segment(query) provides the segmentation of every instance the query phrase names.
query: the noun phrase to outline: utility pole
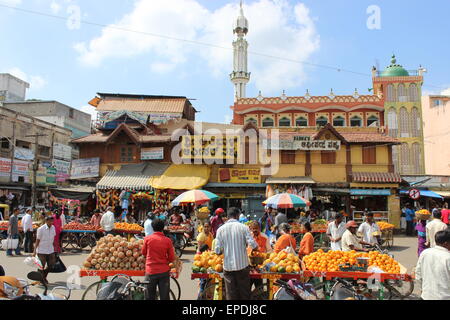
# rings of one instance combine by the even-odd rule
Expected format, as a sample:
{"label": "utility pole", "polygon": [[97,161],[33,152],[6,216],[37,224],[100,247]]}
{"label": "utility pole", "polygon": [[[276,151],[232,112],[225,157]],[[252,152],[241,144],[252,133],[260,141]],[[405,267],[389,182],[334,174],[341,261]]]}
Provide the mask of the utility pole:
{"label": "utility pole", "polygon": [[38,167],[38,158],[37,160],[38,152],[38,141],[39,137],[43,137],[48,135],[42,134],[37,134],[33,135],[26,135],[26,137],[34,137],[35,139],[35,143],[34,141],[35,147],[35,152],[33,164],[33,169],[32,190],[32,201],[31,205],[33,208],[36,204],[37,194],[37,183],[36,179]]}

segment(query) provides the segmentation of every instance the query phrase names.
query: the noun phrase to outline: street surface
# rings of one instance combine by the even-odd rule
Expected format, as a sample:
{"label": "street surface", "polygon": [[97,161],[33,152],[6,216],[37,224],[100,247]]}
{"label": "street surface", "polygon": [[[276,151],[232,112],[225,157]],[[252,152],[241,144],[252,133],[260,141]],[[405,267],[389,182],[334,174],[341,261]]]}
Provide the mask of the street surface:
{"label": "street surface", "polygon": [[[394,246],[390,251],[396,260],[406,267],[410,273],[416,264],[417,260],[417,237],[396,236],[394,240]],[[198,280],[190,280],[191,271],[191,267],[195,251],[194,247],[190,247],[185,250],[182,257],[183,265],[183,269],[178,280],[182,289],[181,300],[194,300],[197,298],[198,286]],[[25,279],[28,272],[33,271],[33,269],[23,263],[26,255],[19,257],[6,257],[6,251],[0,250],[0,263],[3,267],[7,275]],[[81,266],[88,255],[88,251],[83,253],[67,253],[61,255],[63,262],[69,270],[71,266]],[[49,274],[48,279],[50,282],[50,288],[54,286],[65,286],[69,278],[74,274],[63,273],[61,274]],[[85,277],[81,279],[81,289],[72,291],[71,301],[81,299],[84,289],[94,282],[100,279],[96,277]],[[40,287],[34,287],[32,290],[33,293],[39,293],[44,290]],[[414,295],[410,298],[414,298],[420,294],[415,285]]]}

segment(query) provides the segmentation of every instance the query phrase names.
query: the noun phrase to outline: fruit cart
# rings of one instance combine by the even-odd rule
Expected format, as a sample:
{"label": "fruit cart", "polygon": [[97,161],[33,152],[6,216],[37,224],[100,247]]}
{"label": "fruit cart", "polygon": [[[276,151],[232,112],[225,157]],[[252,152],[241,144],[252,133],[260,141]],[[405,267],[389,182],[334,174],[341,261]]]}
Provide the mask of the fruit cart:
{"label": "fruit cart", "polygon": [[97,240],[96,234],[103,231],[99,230],[77,230],[63,229],[61,237],[61,246],[64,251],[69,250],[82,250],[88,248],[86,247],[94,248],[96,244]]}
{"label": "fruit cart", "polygon": [[[314,249],[316,250],[320,248],[327,248],[329,244],[329,240],[327,236],[326,237],[327,228],[326,226],[318,225],[311,225],[314,229],[310,232],[313,234],[314,238]],[[296,240],[298,248],[300,244],[300,242],[306,232],[304,229],[303,225],[296,223],[291,223],[291,233],[294,237]]]}
{"label": "fruit cart", "polygon": [[[5,232],[5,236],[6,236],[6,232],[8,229],[9,225],[9,221],[0,221],[0,233],[3,232]],[[18,226],[19,232],[19,243],[23,243],[24,239],[24,235],[22,226],[21,225],[19,221],[19,228]],[[33,223],[33,244],[35,241],[36,231],[38,227],[39,226],[35,223]],[[0,239],[2,238],[0,235]]]}
{"label": "fruit cart", "polygon": [[[374,273],[364,272],[349,272],[345,271],[327,272],[320,272],[305,270],[298,273],[261,273],[254,271],[250,273],[250,279],[267,279],[267,288],[266,295],[269,300],[273,300],[274,290],[274,283],[278,280],[296,280],[303,281],[307,278],[320,278],[325,283],[325,287],[329,287],[334,278],[340,278],[356,280],[363,279],[370,279],[374,277]],[[215,294],[215,299],[222,300],[224,292],[223,273],[191,273],[191,279],[213,279],[216,281]],[[413,280],[412,276],[405,273],[401,274],[382,273],[377,275],[377,280],[384,284],[388,280],[396,280],[409,282]],[[379,291],[379,299],[383,300],[385,296],[385,290],[383,285]],[[255,294],[253,291],[252,295],[255,299]],[[259,292],[258,296],[261,296]]]}
{"label": "fruit cart", "polygon": [[[91,285],[86,288],[82,296],[82,300],[95,300],[97,296],[98,291],[102,288],[102,286],[108,282],[108,278],[122,275],[130,277],[145,277],[145,270],[93,270],[81,269],[79,275],[81,277],[99,277],[100,280],[91,284]],[[180,300],[181,296],[181,288],[177,280],[180,274],[174,270],[170,271],[171,283],[175,284],[171,287],[171,291],[176,300]]]}

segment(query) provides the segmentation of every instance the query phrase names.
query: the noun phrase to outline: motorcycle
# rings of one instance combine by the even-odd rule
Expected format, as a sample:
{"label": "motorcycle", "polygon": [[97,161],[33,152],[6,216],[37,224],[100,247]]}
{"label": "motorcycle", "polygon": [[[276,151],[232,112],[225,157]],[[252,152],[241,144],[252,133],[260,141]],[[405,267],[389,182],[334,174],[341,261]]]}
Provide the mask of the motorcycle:
{"label": "motorcycle", "polygon": [[[12,298],[12,300],[54,300],[58,301],[69,300],[71,293],[71,289],[64,287],[60,286],[53,288],[49,295],[48,292],[48,287],[43,277],[42,273],[37,271],[29,272],[27,276],[28,279],[42,284],[44,288],[44,292],[41,294],[31,295],[28,288],[32,285],[26,284],[23,288],[23,294],[17,296]],[[64,294],[55,292],[58,290],[63,290],[67,293]]]}

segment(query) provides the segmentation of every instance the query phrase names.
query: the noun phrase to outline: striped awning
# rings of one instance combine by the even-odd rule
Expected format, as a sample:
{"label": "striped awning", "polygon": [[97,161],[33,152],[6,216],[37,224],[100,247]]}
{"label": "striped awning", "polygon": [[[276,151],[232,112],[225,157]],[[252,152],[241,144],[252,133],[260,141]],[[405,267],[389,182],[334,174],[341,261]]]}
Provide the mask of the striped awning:
{"label": "striped awning", "polygon": [[401,175],[397,173],[379,172],[352,172],[353,182],[368,183],[401,183],[402,181]]}
{"label": "striped awning", "polygon": [[155,176],[159,176],[163,174],[169,166],[169,164],[157,163],[147,162],[149,163],[145,163],[134,165],[124,165],[119,171],[114,170],[108,171],[102,179],[97,184],[97,189],[101,190],[108,189],[129,189],[138,191],[143,190],[151,190],[152,188],[149,182],[150,179]]}

